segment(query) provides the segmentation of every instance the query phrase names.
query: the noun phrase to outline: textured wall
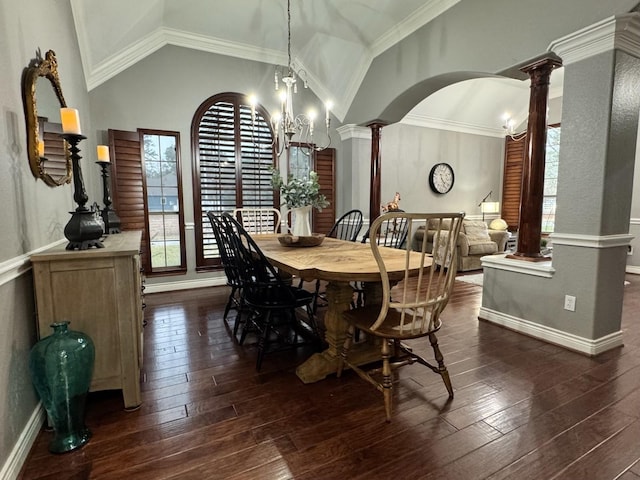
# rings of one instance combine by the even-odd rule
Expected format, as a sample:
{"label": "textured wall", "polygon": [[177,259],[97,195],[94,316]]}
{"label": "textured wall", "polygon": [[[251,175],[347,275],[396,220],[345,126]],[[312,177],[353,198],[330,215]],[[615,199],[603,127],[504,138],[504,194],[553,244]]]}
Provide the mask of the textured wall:
{"label": "textured wall", "polygon": [[[20,83],[22,73],[39,48],[43,53],[52,48],[57,54],[62,85],[67,102],[80,110],[83,128],[91,136],[88,103],[70,8],[66,1],[36,0],[17,2],[10,0],[0,0],[0,132],[0,205],[0,274],[0,355],[0,468],[4,465],[37,404],[37,400],[27,369],[28,353],[36,337],[32,278],[29,270],[22,268],[17,272],[11,265],[24,259],[23,255],[63,238],[63,228],[70,217],[68,212],[74,205],[71,185],[52,188],[32,176],[26,154],[26,137]],[[92,182],[91,173],[87,172],[88,183]]]}

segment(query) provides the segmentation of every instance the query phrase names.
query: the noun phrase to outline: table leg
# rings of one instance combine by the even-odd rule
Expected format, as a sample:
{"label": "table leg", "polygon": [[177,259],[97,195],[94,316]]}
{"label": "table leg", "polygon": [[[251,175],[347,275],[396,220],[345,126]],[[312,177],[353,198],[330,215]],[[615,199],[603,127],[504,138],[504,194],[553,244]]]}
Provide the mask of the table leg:
{"label": "table leg", "polygon": [[[329,347],[322,352],[314,354],[296,369],[297,376],[305,383],[312,383],[324,379],[328,375],[336,372],[338,360],[346,335],[347,325],[342,316],[343,312],[349,310],[351,301],[353,297],[353,290],[349,283],[343,282],[329,282],[326,289],[328,308],[324,318],[326,331],[324,336]],[[372,361],[380,357],[379,347],[368,342],[354,345],[350,353],[350,358],[356,365]],[[373,283],[367,285],[367,299],[372,300],[381,297],[381,284]]]}

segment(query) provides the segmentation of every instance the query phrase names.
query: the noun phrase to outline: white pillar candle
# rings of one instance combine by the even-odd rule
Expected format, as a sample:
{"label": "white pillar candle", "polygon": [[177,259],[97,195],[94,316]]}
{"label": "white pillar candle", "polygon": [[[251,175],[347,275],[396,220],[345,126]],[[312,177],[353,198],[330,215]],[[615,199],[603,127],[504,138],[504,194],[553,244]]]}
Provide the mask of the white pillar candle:
{"label": "white pillar candle", "polygon": [[79,114],[77,109],[69,108],[61,108],[60,111],[63,133],[74,134],[80,135],[81,133]]}
{"label": "white pillar candle", "polygon": [[38,156],[40,157],[44,157],[44,146],[45,148],[44,141],[42,140],[38,140]]}
{"label": "white pillar candle", "polygon": [[97,155],[98,161],[105,162],[110,162],[110,160],[109,147],[105,145],[98,145],[97,148]]}

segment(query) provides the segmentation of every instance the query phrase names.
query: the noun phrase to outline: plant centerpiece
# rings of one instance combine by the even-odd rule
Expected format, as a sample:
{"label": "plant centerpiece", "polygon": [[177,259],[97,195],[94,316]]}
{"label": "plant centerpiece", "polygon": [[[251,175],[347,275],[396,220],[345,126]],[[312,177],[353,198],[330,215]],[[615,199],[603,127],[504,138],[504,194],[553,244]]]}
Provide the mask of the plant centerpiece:
{"label": "plant centerpiece", "polygon": [[320,187],[318,181],[318,176],[316,172],[311,171],[308,178],[296,178],[289,174],[286,184],[279,171],[273,168],[271,181],[273,188],[280,191],[281,203],[291,210],[292,214],[291,227],[291,233],[296,236],[310,236],[311,232],[310,219],[311,209],[315,208],[320,211],[329,204],[325,196],[320,193]]}

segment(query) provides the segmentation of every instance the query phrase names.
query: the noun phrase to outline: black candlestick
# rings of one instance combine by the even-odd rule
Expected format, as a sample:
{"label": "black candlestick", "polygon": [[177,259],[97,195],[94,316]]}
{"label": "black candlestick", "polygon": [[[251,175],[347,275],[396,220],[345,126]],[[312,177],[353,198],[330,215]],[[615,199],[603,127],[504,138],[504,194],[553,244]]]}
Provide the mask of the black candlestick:
{"label": "black candlestick", "polygon": [[82,157],[79,154],[78,144],[82,140],[87,138],[83,135],[66,133],[61,136],[69,143],[69,147],[72,164],[74,187],[74,201],[79,205],[74,212],[70,212],[72,217],[65,227],[64,232],[65,236],[69,241],[66,247],[67,250],[75,250],[73,249],[85,250],[91,247],[101,248],[105,247],[100,240],[104,232],[99,222],[97,221],[93,212],[85,206],[88,200],[81,169],[79,161]]}
{"label": "black candlestick", "polygon": [[105,233],[112,234],[121,233],[120,227],[121,223],[120,219],[116,213],[111,207],[110,185],[109,180],[110,162],[102,161],[95,162],[100,165],[103,183],[103,197],[104,207],[101,212],[101,215],[105,225]]}

